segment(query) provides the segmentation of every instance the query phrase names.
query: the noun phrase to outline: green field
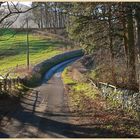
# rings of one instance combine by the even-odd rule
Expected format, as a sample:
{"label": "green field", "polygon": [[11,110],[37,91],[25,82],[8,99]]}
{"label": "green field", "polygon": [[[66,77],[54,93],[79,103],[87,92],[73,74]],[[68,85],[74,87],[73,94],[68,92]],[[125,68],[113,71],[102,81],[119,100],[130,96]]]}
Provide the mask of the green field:
{"label": "green field", "polygon": [[[0,38],[0,74],[3,74],[10,70],[11,70],[17,66],[24,67],[26,66],[26,60],[27,38],[26,32],[19,32],[14,36],[13,37],[14,31],[12,30],[7,30]],[[51,57],[62,52],[62,49],[65,45],[65,43],[60,40],[50,37],[52,36],[45,37],[47,36],[42,36],[38,34],[32,33],[30,33],[29,36],[30,55],[30,63],[33,67],[33,65]]]}

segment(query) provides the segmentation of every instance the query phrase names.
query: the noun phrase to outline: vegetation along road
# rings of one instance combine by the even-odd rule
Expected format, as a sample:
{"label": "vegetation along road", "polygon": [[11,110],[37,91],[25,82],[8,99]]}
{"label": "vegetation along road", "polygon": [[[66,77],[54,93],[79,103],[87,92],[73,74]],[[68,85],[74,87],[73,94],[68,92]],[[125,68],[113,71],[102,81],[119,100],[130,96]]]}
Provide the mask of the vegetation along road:
{"label": "vegetation along road", "polygon": [[13,138],[22,137],[43,138],[60,137],[93,138],[140,138],[140,13],[140,3],[136,2],[129,3],[127,2],[66,2],[12,2],[5,1],[0,3],[0,94],[0,137],[9,137]]}
{"label": "vegetation along road", "polygon": [[[126,117],[129,118],[130,116],[126,114],[123,114],[114,109],[114,111],[107,111],[105,106],[106,102],[98,97],[99,92],[88,83],[81,82],[77,83],[77,82],[70,78],[71,76],[67,74],[69,67],[77,67],[83,70],[85,69],[79,65],[79,58],[74,59],[68,60],[57,65],[52,68],[45,74],[43,82],[41,85],[31,90],[21,98],[21,101],[17,103],[17,108],[13,111],[5,116],[1,123],[0,137],[23,138],[35,138],[67,138],[67,137],[71,138],[76,137],[76,138],[91,137],[91,138],[96,137],[136,137],[139,135],[139,131],[137,129],[138,125],[133,120],[129,120],[129,124],[126,124]],[[135,135],[127,128],[130,124],[134,130],[136,134]],[[120,121],[121,125],[118,123],[114,127],[115,129],[112,128],[113,124]],[[73,76],[79,77],[77,72],[76,76],[73,72]],[[70,91],[66,89],[69,84]],[[83,80],[82,76],[80,79]],[[122,120],[124,123],[123,125]],[[124,131],[121,130],[124,129]]]}
{"label": "vegetation along road", "polygon": [[7,121],[3,122],[4,127],[2,127],[2,131],[1,136],[4,137],[63,137],[72,136],[72,134],[70,134],[70,130],[71,126],[68,119],[67,114],[68,116],[68,107],[66,102],[67,98],[64,94],[64,87],[63,83],[61,79],[61,73],[66,66],[70,63],[74,61],[74,58],[69,61],[64,62],[55,67],[59,67],[55,73],[51,78],[50,80],[46,81],[50,75],[48,75],[54,68],[51,69],[45,76],[44,81],[42,85],[34,89],[30,94],[23,97],[20,104],[19,105],[15,112],[8,114],[11,119],[7,122]]}

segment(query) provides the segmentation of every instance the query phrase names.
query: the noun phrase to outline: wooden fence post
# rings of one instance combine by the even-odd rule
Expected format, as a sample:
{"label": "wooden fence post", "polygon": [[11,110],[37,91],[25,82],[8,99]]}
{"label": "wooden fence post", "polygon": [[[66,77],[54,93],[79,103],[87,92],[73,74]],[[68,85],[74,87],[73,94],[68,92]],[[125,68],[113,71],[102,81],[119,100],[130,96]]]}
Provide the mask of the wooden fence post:
{"label": "wooden fence post", "polygon": [[21,78],[19,78],[20,84],[23,84],[23,79]]}
{"label": "wooden fence post", "polygon": [[15,85],[18,85],[18,79],[16,77],[15,82],[16,80]]}
{"label": "wooden fence post", "polygon": [[7,83],[6,79],[3,79],[3,84],[4,84],[3,88],[4,86],[4,91],[8,90],[7,89],[6,85]]}
{"label": "wooden fence post", "polygon": [[0,91],[2,91],[2,82],[0,82]]}
{"label": "wooden fence post", "polygon": [[15,79],[13,79],[13,85],[15,88],[16,83],[15,85]]}
{"label": "wooden fence post", "polygon": [[8,88],[10,91],[12,86],[11,85],[11,79],[8,79]]}
{"label": "wooden fence post", "polygon": [[18,83],[16,84],[20,85],[20,77],[17,77],[17,81]]}

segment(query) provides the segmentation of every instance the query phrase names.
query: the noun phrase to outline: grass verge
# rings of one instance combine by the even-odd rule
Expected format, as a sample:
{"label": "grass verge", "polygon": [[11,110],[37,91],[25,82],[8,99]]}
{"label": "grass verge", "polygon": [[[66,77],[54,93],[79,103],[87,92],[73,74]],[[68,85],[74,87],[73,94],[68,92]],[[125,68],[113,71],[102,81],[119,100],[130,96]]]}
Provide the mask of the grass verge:
{"label": "grass verge", "polygon": [[[122,110],[118,110],[118,108],[107,108],[108,104],[108,102],[102,98],[101,98],[100,94],[101,94],[98,90],[93,88],[89,83],[83,81],[79,82],[75,81],[72,77],[73,73],[72,74],[72,70],[69,66],[69,68],[65,69],[62,75],[65,86],[66,92],[68,96],[69,101],[69,105],[70,111],[76,113],[75,117],[73,116],[71,120],[72,123],[79,126],[86,126],[87,129],[93,130],[91,134],[89,131],[86,137],[104,138],[102,137],[115,138],[120,138],[133,137],[137,138],[140,137],[139,127],[139,123],[134,117],[129,114],[127,114]],[[86,74],[82,75],[85,76],[85,75]]]}
{"label": "grass verge", "polygon": [[96,99],[97,95],[98,97],[99,91],[93,88],[91,84],[83,81],[79,82],[76,81],[72,79],[71,74],[70,72],[69,72],[71,68],[69,67],[67,68],[66,68],[62,74],[63,79],[64,83],[65,84],[67,89],[68,89],[70,100],[69,99],[70,103],[71,107],[72,105],[71,111],[77,110],[78,112],[85,109],[85,105],[87,104],[84,104],[86,100],[92,99],[90,100],[92,100]]}

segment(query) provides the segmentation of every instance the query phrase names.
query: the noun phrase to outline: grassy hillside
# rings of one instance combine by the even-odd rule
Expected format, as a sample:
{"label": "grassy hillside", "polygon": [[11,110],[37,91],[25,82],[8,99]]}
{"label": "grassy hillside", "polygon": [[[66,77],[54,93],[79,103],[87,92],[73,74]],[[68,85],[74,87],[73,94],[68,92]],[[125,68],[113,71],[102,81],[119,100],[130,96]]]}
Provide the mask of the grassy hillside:
{"label": "grassy hillside", "polygon": [[[19,32],[13,37],[12,37],[15,31],[11,30],[6,30],[2,36],[0,38],[0,73],[3,74],[10,70],[14,68],[18,65],[19,66],[25,67],[26,65],[26,47],[27,49],[26,41],[27,39],[26,32]],[[40,62],[62,52],[62,47],[66,46],[65,45],[64,42],[61,41],[55,38],[53,38],[50,36],[46,37],[36,34],[30,33],[29,36],[30,54],[30,64],[33,65],[36,63]],[[3,32],[2,30],[1,33]]]}

